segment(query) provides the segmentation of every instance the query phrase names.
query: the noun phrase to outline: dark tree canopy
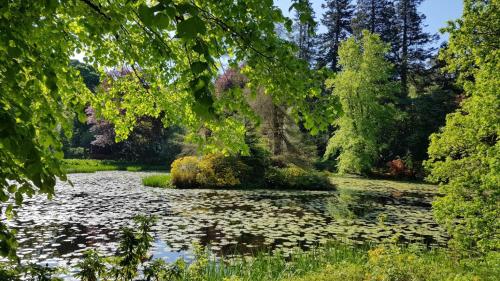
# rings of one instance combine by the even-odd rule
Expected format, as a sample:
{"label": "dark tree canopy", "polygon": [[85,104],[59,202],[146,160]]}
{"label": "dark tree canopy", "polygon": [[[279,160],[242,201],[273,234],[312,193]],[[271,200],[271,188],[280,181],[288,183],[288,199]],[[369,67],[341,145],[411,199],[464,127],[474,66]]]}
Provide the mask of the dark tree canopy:
{"label": "dark tree canopy", "polygon": [[321,6],[326,10],[322,17],[321,21],[325,26],[327,30],[326,33],[320,35],[320,42],[318,64],[321,66],[327,66],[334,71],[338,70],[338,52],[340,43],[352,34],[351,21],[354,11],[354,6],[352,5],[350,0],[328,0]]}
{"label": "dark tree canopy", "polygon": [[397,39],[392,42],[395,61],[398,68],[398,72],[401,80],[401,90],[400,97],[405,99],[408,95],[409,79],[413,76],[422,72],[425,68],[426,61],[433,56],[434,49],[430,48],[428,44],[434,41],[437,37],[423,31],[424,25],[425,15],[419,12],[418,9],[423,0],[395,0],[396,16],[395,24],[397,32]]}
{"label": "dark tree canopy", "polygon": [[[373,33],[379,34],[380,38],[387,43],[393,43],[397,38],[396,11],[393,1],[387,0],[358,0],[357,3],[355,12],[352,21],[352,28],[354,33],[359,36],[363,30],[367,30]],[[391,55],[389,52],[389,58]]]}
{"label": "dark tree canopy", "polygon": [[315,14],[311,2],[308,0],[299,0],[295,3],[304,7],[296,13],[294,18],[293,33],[293,40],[296,44],[298,48],[298,57],[306,61],[312,65],[316,56],[316,46],[317,42],[316,31]]}

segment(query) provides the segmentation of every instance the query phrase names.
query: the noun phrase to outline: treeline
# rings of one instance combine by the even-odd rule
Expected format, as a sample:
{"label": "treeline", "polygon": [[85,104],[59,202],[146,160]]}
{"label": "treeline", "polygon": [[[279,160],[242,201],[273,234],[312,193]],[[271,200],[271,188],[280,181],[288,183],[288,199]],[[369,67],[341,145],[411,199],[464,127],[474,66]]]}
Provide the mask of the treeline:
{"label": "treeline", "polygon": [[429,136],[444,125],[446,115],[457,108],[462,90],[455,83],[455,77],[442,71],[444,63],[439,57],[440,50],[434,48],[438,36],[424,31],[426,16],[417,10],[423,0],[328,0],[323,3],[324,12],[320,19],[327,31],[316,35],[317,27],[300,19],[315,17],[310,0],[297,0],[297,4],[306,6],[305,12],[296,14],[293,38],[299,48],[298,56],[308,61],[312,68],[319,69],[326,66],[331,72],[329,83],[325,83],[324,95],[333,95],[338,98],[343,112],[326,134],[315,138],[318,149],[324,160],[332,160],[337,171],[364,174],[375,173],[423,177],[422,163],[428,156]]}
{"label": "treeline", "polygon": [[[113,123],[97,116],[94,109],[90,106],[85,107],[84,118],[75,118],[72,136],[63,138],[63,150],[66,158],[76,158],[109,159],[130,162],[138,162],[146,164],[169,164],[182,152],[182,148],[188,149],[189,145],[182,145],[182,129],[176,126],[165,128],[162,123],[161,116],[156,118],[148,116],[138,117],[137,124],[127,139],[119,142],[115,140],[116,135]],[[75,60],[72,63],[72,66],[79,70],[85,84],[95,95],[105,95],[115,79],[126,79],[131,74],[132,70],[128,68],[117,70],[109,71],[101,83],[99,74],[90,66]]]}
{"label": "treeline", "polygon": [[[271,152],[275,160],[347,173],[387,175],[422,178],[424,174],[420,164],[428,157],[429,136],[444,125],[446,115],[456,109],[461,98],[462,89],[456,85],[454,75],[442,73],[443,62],[439,59],[435,44],[438,36],[424,32],[425,16],[417,10],[423,0],[361,0],[357,1],[341,0],[327,0],[323,5],[324,12],[320,20],[327,30],[319,35],[311,0],[298,0],[293,3],[302,7],[294,15],[293,33],[285,34],[297,47],[297,57],[308,62],[311,69],[317,71],[317,80],[322,81],[323,96],[331,96],[336,99],[341,113],[328,130],[317,134],[305,128],[303,120],[292,117],[291,108],[261,91],[246,100],[260,121],[246,128],[250,134],[258,134],[259,142]],[[85,157],[161,163],[171,163],[184,150],[184,155],[195,153],[194,149],[183,141],[182,128],[163,128],[160,118],[141,117],[127,140],[115,144],[113,123],[94,118],[92,108],[87,108],[87,121],[82,123],[76,121],[73,137],[64,145],[66,157]],[[246,86],[247,80],[241,69],[243,65],[230,67],[215,82],[216,99],[236,87],[241,90],[251,92]],[[87,66],[76,63],[90,89],[105,88],[114,83],[104,82],[107,86],[98,86],[99,77]],[[132,69],[120,69],[108,74],[107,80],[126,79],[126,75],[132,75]],[[363,62],[361,57],[354,58],[357,44],[367,60]],[[357,82],[358,88],[342,89],[343,85],[348,85]],[[312,108],[316,106],[320,99],[309,99]],[[365,48],[372,48],[376,53],[375,61],[371,60],[372,53]],[[200,130],[199,135],[209,135],[211,130]],[[355,77],[351,77],[352,71],[358,71]],[[360,65],[367,69],[359,70]]]}

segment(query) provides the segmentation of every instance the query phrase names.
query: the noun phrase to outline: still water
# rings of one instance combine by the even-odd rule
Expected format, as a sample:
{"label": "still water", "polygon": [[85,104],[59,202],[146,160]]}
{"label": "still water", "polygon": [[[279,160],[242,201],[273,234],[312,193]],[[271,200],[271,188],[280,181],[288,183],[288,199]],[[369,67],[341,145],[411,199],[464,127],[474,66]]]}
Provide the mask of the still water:
{"label": "still water", "polygon": [[341,187],[340,192],[247,190],[181,190],[144,187],[140,179],[147,173],[115,171],[89,174],[70,174],[69,178],[73,185],[60,181],[56,187],[56,195],[52,200],[39,196],[27,199],[14,220],[7,223],[18,231],[17,236],[20,246],[18,253],[24,262],[64,266],[73,266],[88,248],[98,248],[103,255],[112,255],[116,250],[121,227],[130,225],[133,217],[138,214],[153,214],[159,218],[154,228],[155,239],[153,255],[172,261],[180,257],[190,258],[190,247],[195,242],[210,246],[212,251],[218,255],[246,254],[262,250],[287,252],[297,248],[306,249],[330,239],[335,239],[354,243],[394,241],[401,242],[419,242],[429,245],[444,245],[447,239],[443,231],[432,219],[430,203],[434,194],[423,192],[353,192]]}

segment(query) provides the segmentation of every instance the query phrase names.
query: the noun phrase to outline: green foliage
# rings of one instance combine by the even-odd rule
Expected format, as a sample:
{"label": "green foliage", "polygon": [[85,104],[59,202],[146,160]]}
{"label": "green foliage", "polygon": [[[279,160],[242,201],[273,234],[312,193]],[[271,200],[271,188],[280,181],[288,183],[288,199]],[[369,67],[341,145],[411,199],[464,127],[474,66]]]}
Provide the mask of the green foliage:
{"label": "green foliage", "polygon": [[173,162],[171,171],[172,177],[172,182],[176,187],[183,188],[194,188],[199,187],[206,188],[235,187],[245,183],[241,181],[243,180],[247,171],[251,171],[249,167],[236,157],[232,156],[225,156],[222,154],[209,154],[202,157],[195,157],[191,156],[180,158]]}
{"label": "green foliage", "polygon": [[[145,280],[198,281],[260,281],[279,280],[283,281],[322,280],[328,281],[343,280],[363,281],[368,280],[399,280],[404,281],[437,280],[494,280],[500,275],[498,264],[500,257],[496,252],[480,258],[458,259],[445,249],[425,249],[420,245],[411,245],[407,247],[390,246],[380,247],[357,246],[335,243],[326,244],[307,251],[298,250],[286,256],[279,252],[273,255],[261,252],[249,257],[237,257],[229,260],[216,258],[206,249],[197,244],[193,245],[194,258],[189,265],[181,258],[172,263],[168,263],[161,259],[152,259],[147,255],[152,243],[151,229],[153,222],[152,217],[140,216],[135,219],[136,225],[132,228],[123,229],[118,254],[112,257],[102,259],[96,251],[87,252],[77,266],[76,278],[83,281],[110,280],[131,281],[140,274]],[[37,281],[60,280],[52,277],[61,270],[34,265],[24,267],[14,263],[8,264],[0,263],[0,278],[8,281],[21,280],[21,275]]]}
{"label": "green foliage", "polygon": [[347,280],[358,281],[376,281],[380,280],[403,281],[420,281],[427,280],[431,281],[452,280],[494,280],[498,275],[498,269],[488,267],[493,266],[498,260],[498,256],[485,260],[460,261],[452,259],[444,250],[430,250],[432,251],[421,250],[415,247],[406,248],[399,248],[395,247],[389,248],[378,247],[369,250],[361,260],[347,262],[329,263],[316,272],[307,274],[305,276],[285,279],[282,281],[304,281],[308,280],[325,281],[342,281]]}
{"label": "green foliage", "polygon": [[500,52],[497,47],[500,41],[499,28],[500,1],[473,1],[467,0],[464,6],[464,14],[462,18],[450,24],[446,30],[451,34],[449,47],[441,54],[448,63],[447,70],[459,73],[459,77],[467,96],[458,111],[447,116],[446,125],[440,132],[432,135],[429,150],[429,159],[425,164],[430,171],[429,179],[441,184],[441,190],[445,196],[438,198],[434,203],[435,218],[446,227],[452,237],[452,245],[461,250],[471,250],[476,253],[483,253],[500,250],[500,238],[498,230],[500,226],[500,212],[498,203],[500,198],[500,79],[499,70]]}
{"label": "green foliage", "polygon": [[131,163],[108,160],[82,159],[66,159],[62,160],[64,172],[69,173],[91,173],[99,171],[113,171],[117,170],[136,171],[156,171],[167,170],[168,166],[162,166],[143,164]]}
{"label": "green foliage", "polygon": [[[253,184],[257,187],[265,185],[265,174],[270,165],[270,152],[266,149],[258,144],[251,141],[249,142],[247,137],[247,142],[249,146],[250,150],[250,154],[246,156],[241,156],[240,159],[249,169],[246,170],[243,181],[249,186]],[[258,141],[257,136],[253,141]]]}
{"label": "green foliage", "polygon": [[330,182],[327,174],[310,169],[305,169],[295,166],[283,167],[285,168],[270,167],[266,172],[265,179],[267,188],[278,189],[288,189],[311,190],[333,190],[334,186]]}
{"label": "green foliage", "polygon": [[172,182],[176,187],[185,188],[226,188],[237,187],[254,188],[293,189],[330,190],[334,187],[330,182],[326,174],[310,169],[306,169],[293,165],[286,167],[271,167],[267,158],[268,153],[260,152],[264,154],[252,157],[244,156],[246,157],[225,156],[221,154],[211,154],[201,157],[196,157],[190,156],[177,159],[172,165],[171,173],[172,175]]}
{"label": "green foliage", "polygon": [[229,187],[238,186],[243,183],[241,181],[243,175],[249,168],[236,157],[229,156],[225,156],[221,154],[209,154],[201,158],[198,164],[199,170],[197,177],[197,181],[200,186],[211,187]]}
{"label": "green foliage", "polygon": [[[29,1],[7,0],[0,7],[0,128],[0,200],[5,201],[14,196],[19,205],[24,195],[32,195],[38,192],[53,196],[56,178],[66,179],[59,162],[63,159],[61,134],[70,139],[75,112],[83,120],[83,108],[89,104],[103,117],[114,124],[118,141],[125,139],[137,123],[137,117],[147,116],[158,118],[162,112],[164,125],[185,125],[192,133],[189,140],[207,145],[202,147],[208,151],[246,152],[244,123],[236,118],[225,118],[220,113],[235,103],[227,99],[218,101],[213,100],[213,79],[218,74],[216,60],[227,57],[231,66],[245,61],[248,80],[293,109],[294,116],[307,115],[306,127],[310,128],[325,129],[331,121],[326,109],[332,105],[326,101],[321,109],[311,111],[305,98],[317,96],[320,90],[308,83],[314,78],[306,63],[296,58],[295,47],[275,34],[275,25],[290,22],[271,1],[252,0],[243,2],[211,0],[201,3],[194,1],[127,1],[123,0],[61,1]],[[82,73],[71,65],[70,58],[76,54],[82,55],[84,61],[100,71],[125,66],[132,68],[135,74],[133,79],[118,82],[108,93],[95,95],[85,86]],[[203,127],[212,131],[211,136],[202,137],[194,133]]]}
{"label": "green foliage", "polygon": [[[12,260],[17,260],[16,251],[18,245],[15,236],[15,232],[12,231],[8,229],[6,225],[2,223],[0,223],[0,254],[5,257],[7,257]],[[7,215],[12,215],[10,214],[12,211],[12,207],[8,206],[6,211]]]}
{"label": "green foliage", "polygon": [[82,78],[83,81],[86,86],[90,91],[95,92],[95,91],[97,87],[100,83],[100,75],[98,71],[92,66],[88,64],[83,63],[77,60],[71,60],[70,62],[70,66],[76,69],[79,73]]}
{"label": "green foliage", "polygon": [[63,279],[58,277],[54,277],[55,275],[59,275],[65,271],[60,268],[48,267],[48,265],[45,266],[36,264],[21,265],[18,263],[10,263],[0,262],[0,280],[4,281],[19,281],[23,280],[38,281],[62,281]]}
{"label": "green foliage", "polygon": [[65,153],[65,157],[71,159],[83,159],[87,158],[88,154],[88,150],[83,147],[70,147],[66,149]]}
{"label": "green foliage", "polygon": [[262,253],[258,253],[250,258],[239,258],[231,260],[222,260],[222,262],[218,262],[214,260],[210,260],[204,274],[205,280],[259,281],[278,280],[299,276],[318,270],[329,263],[341,264],[350,263],[356,263],[364,260],[365,250],[347,245],[343,244],[329,244],[329,245],[318,247],[306,252],[298,250],[288,255],[278,252],[273,255]]}
{"label": "green foliage", "polygon": [[183,259],[179,259],[172,263],[168,263],[161,259],[155,259],[145,266],[143,273],[146,281],[152,281],[175,280],[181,280],[181,275],[185,270],[187,266],[185,261]]}
{"label": "green foliage", "polygon": [[170,188],[174,188],[174,186],[172,183],[171,175],[169,174],[157,174],[153,175],[150,175],[142,178],[142,181],[143,185],[153,187]]}
{"label": "green foliage", "polygon": [[388,48],[380,39],[378,35],[373,35],[365,31],[361,39],[350,38],[341,45],[339,52],[340,56],[339,63],[343,69],[330,82],[334,95],[338,96],[342,105],[343,115],[333,124],[338,127],[328,145],[325,157],[336,156],[338,161],[337,167],[339,173],[353,173],[357,174],[369,172],[377,159],[381,150],[388,141],[382,134],[384,128],[391,126],[400,114],[393,105],[394,97],[394,84],[390,82],[391,74],[391,66],[385,58]]}
{"label": "green foliage", "polygon": [[[410,91],[405,111],[407,115],[404,121],[399,124],[396,129],[390,127],[391,131],[398,130],[396,137],[392,142],[388,151],[395,155],[403,156],[407,154],[411,154],[414,160],[420,162],[428,158],[427,150],[429,146],[430,139],[430,135],[438,131],[440,127],[444,127],[446,120],[446,115],[455,111],[458,107],[463,89],[457,84],[454,75],[443,75],[443,69],[445,62],[440,59],[435,59],[431,64],[431,68],[425,72],[412,78],[412,86],[410,86]],[[392,156],[389,160],[393,160]]]}
{"label": "green foliage", "polygon": [[195,243],[193,246],[193,250],[195,258],[193,262],[189,266],[187,269],[187,274],[188,280],[197,281],[206,281],[206,271],[211,261],[209,258],[209,252],[203,247],[199,244]]}
{"label": "green foliage", "polygon": [[75,277],[82,281],[98,281],[100,276],[104,273],[106,269],[103,258],[99,256],[98,252],[95,250],[88,250],[84,255],[82,260],[76,264],[76,267],[80,269],[75,275]]}
{"label": "green foliage", "polygon": [[[121,229],[121,237],[116,256],[107,259],[101,258],[96,251],[90,251],[85,254],[84,259],[77,264],[78,272],[74,275],[84,281],[107,280],[117,280],[128,281],[133,280],[138,276],[140,267],[145,262],[150,259],[149,252],[154,239],[151,233],[152,227],[155,222],[156,218],[152,216],[137,215],[134,219],[134,223],[133,227],[125,227]],[[110,267],[110,271],[106,269]]]}
{"label": "green foliage", "polygon": [[199,158],[194,156],[187,156],[175,160],[172,164],[171,170],[172,182],[176,187],[181,188],[193,188],[197,186],[197,175],[199,172],[198,162],[199,164]]}

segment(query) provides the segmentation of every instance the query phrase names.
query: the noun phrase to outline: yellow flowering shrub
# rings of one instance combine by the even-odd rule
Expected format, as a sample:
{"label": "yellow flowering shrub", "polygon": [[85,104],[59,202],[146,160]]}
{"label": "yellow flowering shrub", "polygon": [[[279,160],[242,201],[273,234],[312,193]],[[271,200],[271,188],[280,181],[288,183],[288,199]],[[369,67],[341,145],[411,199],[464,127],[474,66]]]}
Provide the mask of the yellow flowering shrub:
{"label": "yellow flowering shrub", "polygon": [[241,180],[246,174],[249,169],[249,167],[243,163],[236,157],[226,156],[222,154],[209,154],[202,157],[189,156],[177,159],[173,162],[171,172],[173,184],[177,187],[182,188],[198,188],[196,187],[209,188],[218,187],[220,188],[237,186],[241,184]]}
{"label": "yellow flowering shrub", "polygon": [[188,156],[177,159],[172,163],[171,170],[172,183],[177,187],[182,188],[192,188],[198,186],[197,179],[197,175],[199,172],[199,168],[198,164],[199,162],[198,157],[192,156]]}

